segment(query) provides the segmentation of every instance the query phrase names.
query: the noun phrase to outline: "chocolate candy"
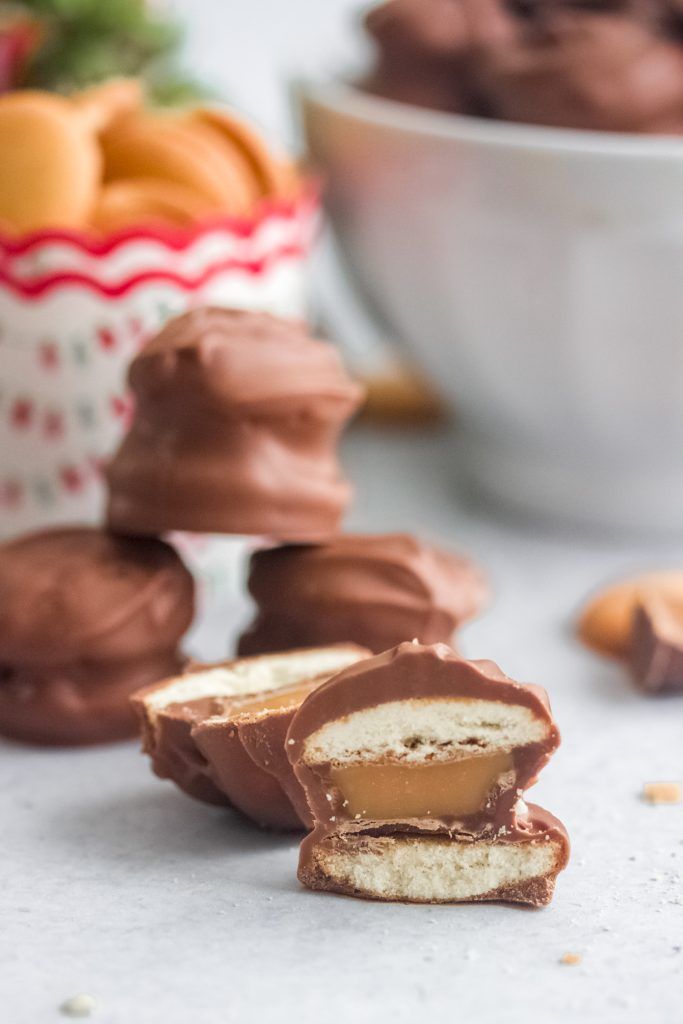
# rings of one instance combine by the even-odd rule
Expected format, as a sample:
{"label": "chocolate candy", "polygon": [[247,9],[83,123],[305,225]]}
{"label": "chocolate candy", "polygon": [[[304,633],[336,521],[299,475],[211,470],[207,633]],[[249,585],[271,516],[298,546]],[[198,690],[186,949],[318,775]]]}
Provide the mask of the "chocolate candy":
{"label": "chocolate candy", "polygon": [[192,577],[172,548],[160,540],[121,538],[93,528],[64,528],[30,534],[0,546],[0,732],[9,737],[42,744],[89,744],[124,738],[135,734],[135,721],[128,702],[131,693],[143,685],[178,671],[185,660],[177,647],[194,614],[194,587]]}
{"label": "chocolate candy", "polygon": [[662,693],[683,692],[683,605],[664,596],[653,594],[641,600],[635,609],[630,649],[630,661],[635,680],[642,689],[650,693]]}
{"label": "chocolate candy", "polygon": [[315,819],[314,831],[301,847],[299,877],[306,885],[377,898],[438,901],[505,898],[539,905],[551,897],[556,874],[566,863],[568,847],[563,827],[537,809],[530,815],[520,800],[560,742],[544,690],[512,681],[492,662],[468,662],[444,645],[422,646],[414,641],[347,668],[308,696],[292,720],[285,747]]}
{"label": "chocolate candy", "polygon": [[367,19],[367,27],[379,49],[378,65],[365,87],[395,100],[447,110],[525,122],[596,130],[677,133],[683,132],[683,15],[680,0],[488,0],[485,5],[472,0],[391,0],[377,8]]}
{"label": "chocolate candy", "polygon": [[129,379],[137,401],[133,424],[108,469],[110,525],[124,533],[155,534],[175,529],[203,532],[268,535],[285,540],[318,540],[335,532],[352,491],[341,475],[335,450],[339,433],[360,402],[363,390],[346,375],[335,347],[309,337],[302,324],[261,313],[203,307],[170,321],[131,364]]}
{"label": "chocolate candy", "polygon": [[389,826],[361,828],[348,825],[321,834],[316,830],[304,839],[301,847],[299,880],[310,889],[325,890],[368,899],[428,903],[498,901],[543,906],[552,899],[557,874],[567,865],[569,854],[569,840],[563,825],[545,810],[530,804],[524,822],[520,819],[516,828],[505,833],[474,837],[466,834],[427,834]]}
{"label": "chocolate candy", "polygon": [[425,643],[448,641],[457,627],[480,611],[490,594],[482,573],[470,560],[438,549],[408,535],[342,535],[321,546],[288,546],[258,551],[252,556],[248,587],[257,605],[259,614],[239,640],[239,654],[246,655],[347,641],[355,642],[378,653],[414,637]]}
{"label": "chocolate candy", "polygon": [[306,695],[336,672],[370,653],[351,644],[232,661],[217,665],[194,665],[184,674],[144,689],[134,696],[133,703],[142,726],[144,750],[150,755],[155,774],[172,780],[189,795],[209,803],[234,807],[264,828],[299,829],[310,824],[310,811],[286,756],[284,739],[294,713]]}
{"label": "chocolate candy", "polygon": [[661,37],[649,26],[627,16],[583,11],[546,12],[539,30],[509,49],[491,53],[479,68],[478,81],[496,114],[504,119],[585,129],[646,132],[680,132],[683,128],[683,49],[675,43]]}
{"label": "chocolate candy", "polygon": [[378,56],[376,69],[364,84],[368,91],[401,102],[449,112],[475,112],[477,105],[467,74],[467,67],[482,44],[493,48],[504,44],[515,30],[515,25],[501,0],[390,0],[372,9],[366,16],[365,25],[377,48]]}

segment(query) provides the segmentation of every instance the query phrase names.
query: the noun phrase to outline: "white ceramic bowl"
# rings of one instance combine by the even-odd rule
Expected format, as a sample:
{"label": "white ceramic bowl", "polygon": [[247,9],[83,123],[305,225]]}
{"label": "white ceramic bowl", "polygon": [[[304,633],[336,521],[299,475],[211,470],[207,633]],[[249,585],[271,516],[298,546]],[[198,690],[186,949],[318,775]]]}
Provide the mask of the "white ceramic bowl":
{"label": "white ceramic bowl", "polygon": [[683,529],[683,140],[546,128],[480,120],[422,110],[375,98],[342,84],[304,86],[300,91],[308,148],[326,179],[329,213],[355,281],[384,327],[394,332],[459,413],[466,471],[490,495],[522,509],[614,528]]}

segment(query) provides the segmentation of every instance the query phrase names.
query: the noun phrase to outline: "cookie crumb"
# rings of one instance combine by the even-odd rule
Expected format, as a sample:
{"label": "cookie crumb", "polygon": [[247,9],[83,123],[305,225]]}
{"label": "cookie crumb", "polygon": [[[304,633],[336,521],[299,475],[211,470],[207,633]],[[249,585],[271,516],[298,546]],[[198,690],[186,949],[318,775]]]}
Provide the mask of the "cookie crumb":
{"label": "cookie crumb", "polygon": [[582,957],[580,954],[571,952],[565,952],[560,958],[559,963],[565,965],[579,965],[582,961]]}
{"label": "cookie crumb", "polygon": [[97,1005],[96,1000],[91,996],[85,993],[79,993],[67,999],[60,1005],[59,1010],[62,1015],[74,1018],[87,1017],[94,1011]]}
{"label": "cookie crumb", "polygon": [[644,784],[642,794],[643,799],[650,804],[676,804],[681,803],[683,796],[680,783],[674,782],[652,782]]}

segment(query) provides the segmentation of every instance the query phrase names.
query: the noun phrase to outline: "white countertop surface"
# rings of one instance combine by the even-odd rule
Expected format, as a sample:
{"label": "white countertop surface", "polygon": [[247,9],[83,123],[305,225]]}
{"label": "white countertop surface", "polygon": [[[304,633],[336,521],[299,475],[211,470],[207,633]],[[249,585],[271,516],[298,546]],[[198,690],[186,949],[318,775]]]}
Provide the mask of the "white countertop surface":
{"label": "white countertop surface", "polygon": [[[683,561],[681,544],[657,547],[556,535],[490,518],[467,504],[448,467],[448,437],[355,433],[346,444],[346,462],[359,490],[351,525],[374,530],[411,529],[471,551],[489,570],[497,593],[493,607],[462,634],[462,647],[469,656],[494,658],[512,676],[547,687],[565,740],[532,795],[568,824],[574,854],[548,909],[533,911],[493,905],[427,907],[379,904],[303,891],[296,881],[297,839],[260,833],[230,813],[194,802],[154,776],[134,743],[96,749],[52,751],[0,744],[0,1020],[5,1024],[49,1024],[60,1019],[59,1005],[81,991],[97,1001],[90,1019],[101,1024],[239,1024],[447,1020],[497,1024],[571,1021],[670,1024],[683,1020],[683,806],[649,806],[639,798],[643,782],[683,779],[683,699],[649,700],[636,693],[622,669],[585,653],[572,637],[571,620],[579,600],[597,583],[623,571]],[[200,650],[217,656],[245,609],[233,602],[213,612],[194,638]],[[581,954],[579,966],[559,964],[565,952]]]}

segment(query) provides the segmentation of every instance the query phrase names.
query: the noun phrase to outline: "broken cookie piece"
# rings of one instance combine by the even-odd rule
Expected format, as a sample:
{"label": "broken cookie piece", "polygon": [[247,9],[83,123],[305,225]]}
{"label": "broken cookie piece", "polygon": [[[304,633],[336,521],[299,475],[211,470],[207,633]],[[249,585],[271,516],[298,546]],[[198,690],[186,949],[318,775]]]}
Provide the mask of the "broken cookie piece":
{"label": "broken cookie piece", "polygon": [[625,579],[601,590],[586,603],[580,615],[578,626],[578,635],[585,645],[602,654],[617,658],[628,657],[631,647],[633,624],[637,606],[650,599],[660,597],[683,607],[683,569],[648,573]]}
{"label": "broken cookie piece", "polygon": [[388,821],[432,818],[442,822],[447,830],[465,827],[474,819],[479,830],[486,821],[492,827],[511,826],[518,795],[531,785],[560,741],[544,690],[509,680],[492,661],[467,661],[446,646],[406,643],[346,670],[306,699],[293,721],[287,739],[289,756],[305,789],[316,821],[359,820]]}
{"label": "broken cookie piece", "polygon": [[636,684],[648,693],[667,693],[683,692],[683,603],[669,600],[664,596],[652,595],[642,600],[635,609],[630,649],[630,663]]}
{"label": "broken cookie piece", "polygon": [[349,644],[242,659],[217,665],[193,665],[186,673],[140,691],[132,698],[143,731],[143,749],[150,755],[155,774],[172,780],[186,793],[205,802],[234,807],[263,827],[298,829],[310,822],[306,802],[284,752],[284,738],[293,714],[306,695],[332,675],[369,654],[365,649]]}
{"label": "broken cookie piece", "polygon": [[509,680],[492,661],[468,662],[444,645],[407,643],[345,670],[315,690],[303,701],[288,730],[286,748],[296,776],[306,793],[316,827],[300,848],[299,879],[307,886],[371,898],[434,902],[498,899],[540,905],[551,899],[556,874],[567,864],[568,842],[564,828],[540,808],[529,813],[521,798],[558,745],[560,737],[543,690]]}
{"label": "broken cookie piece", "polygon": [[323,836],[316,832],[303,839],[298,878],[310,888],[371,899],[437,903],[488,901],[503,901],[542,907],[552,899],[557,874],[568,864],[569,840],[563,825],[544,809],[530,805],[528,817],[513,830],[497,835],[476,837],[464,834],[447,835],[401,832],[396,827],[355,829],[347,825]]}

